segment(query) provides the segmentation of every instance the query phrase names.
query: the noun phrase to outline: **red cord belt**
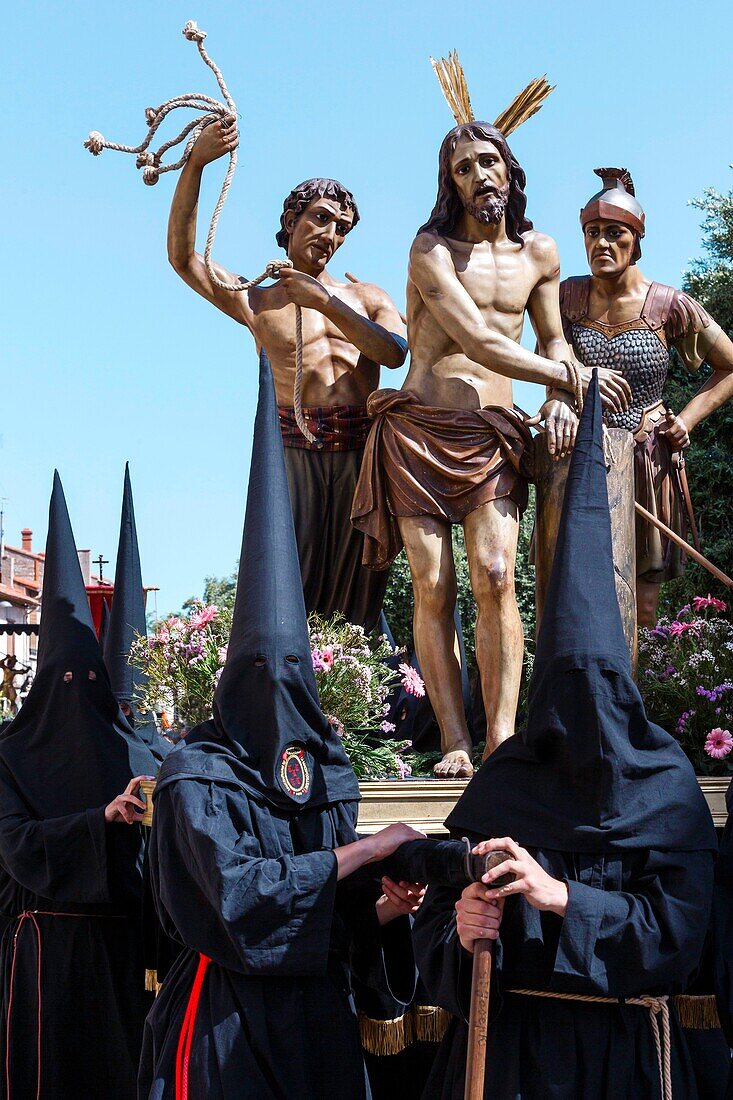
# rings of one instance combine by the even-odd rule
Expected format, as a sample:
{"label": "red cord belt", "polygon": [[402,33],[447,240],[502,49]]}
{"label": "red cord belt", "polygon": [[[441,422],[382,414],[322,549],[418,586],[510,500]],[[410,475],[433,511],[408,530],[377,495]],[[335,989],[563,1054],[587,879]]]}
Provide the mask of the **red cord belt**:
{"label": "red cord belt", "polygon": [[207,969],[212,960],[201,953],[181,1028],[176,1055],[176,1069],[175,1100],[189,1100],[188,1081],[190,1054],[200,998]]}
{"label": "red cord belt", "polygon": [[36,1100],[41,1100],[41,1076],[42,1020],[42,939],[37,917],[42,916],[79,919],[126,919],[123,915],[113,914],[67,913],[35,910],[22,912],[17,918],[17,923],[13,941],[6,1026],[6,1056],[5,1065],[6,1087],[6,1100],[11,1100],[10,1052],[11,1048],[11,1026],[14,995],[16,962],[19,936],[25,924],[30,923],[35,931],[37,951],[37,1075]]}

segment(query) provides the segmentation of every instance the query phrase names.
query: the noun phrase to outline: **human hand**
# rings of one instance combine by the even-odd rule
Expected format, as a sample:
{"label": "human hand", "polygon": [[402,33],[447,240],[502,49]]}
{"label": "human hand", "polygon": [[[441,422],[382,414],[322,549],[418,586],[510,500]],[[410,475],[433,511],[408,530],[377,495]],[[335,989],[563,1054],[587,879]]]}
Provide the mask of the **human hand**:
{"label": "human hand", "polygon": [[544,420],[544,428],[546,435],[549,454],[556,459],[565,457],[572,449],[575,443],[578,423],[578,417],[568,402],[562,399],[550,398],[543,403],[537,415],[527,422],[528,427],[539,426]]}
{"label": "human hand", "polygon": [[423,900],[427,886],[417,883],[400,882],[396,883],[386,876],[381,879],[383,894],[376,903],[377,916],[381,926],[401,915],[414,915],[418,910]]}
{"label": "human hand", "polygon": [[131,793],[138,789],[142,780],[155,778],[151,776],[142,775],[131,779],[124,792],[116,797],[105,809],[104,815],[106,823],[121,823],[132,824],[139,822],[146,807],[146,803]]}
{"label": "human hand", "polygon": [[[489,888],[485,896],[496,901],[517,894],[522,895],[531,906],[541,911],[550,911],[564,917],[568,900],[567,884],[550,876],[531,855],[511,838],[505,838],[482,841],[472,849],[474,854],[485,855],[492,851],[503,849],[510,853],[511,858],[498,865],[484,875],[481,881]],[[516,875],[514,881],[498,888],[492,888],[491,883],[508,873]]]}
{"label": "human hand", "polygon": [[194,144],[188,161],[201,168],[235,150],[240,142],[235,117],[230,115],[205,127]]}
{"label": "human hand", "polygon": [[366,838],[362,843],[368,843],[373,851],[368,862],[376,862],[392,855],[397,848],[408,841],[426,839],[426,835],[401,822],[396,822]]}
{"label": "human hand", "polygon": [[[608,368],[597,368],[599,389],[603,408],[617,413],[621,413],[627,410],[632,398],[631,387],[622,372]],[[580,376],[584,395],[586,394],[592,378],[592,369],[579,363]]]}
{"label": "human hand", "polygon": [[464,889],[459,900],[455,905],[457,930],[460,942],[469,953],[473,954],[475,941],[481,939],[495,940],[498,938],[504,904],[504,900],[489,897],[490,892],[483,883],[474,882]]}
{"label": "human hand", "polygon": [[304,308],[311,308],[321,311],[328,305],[331,296],[324,286],[316,279],[305,273],[291,268],[282,268],[279,274],[279,280],[289,301]]}
{"label": "human hand", "polygon": [[658,434],[664,436],[668,441],[673,452],[678,452],[690,447],[690,437],[688,429],[684,421],[680,415],[675,416],[671,409],[666,409],[666,424],[659,428]]}

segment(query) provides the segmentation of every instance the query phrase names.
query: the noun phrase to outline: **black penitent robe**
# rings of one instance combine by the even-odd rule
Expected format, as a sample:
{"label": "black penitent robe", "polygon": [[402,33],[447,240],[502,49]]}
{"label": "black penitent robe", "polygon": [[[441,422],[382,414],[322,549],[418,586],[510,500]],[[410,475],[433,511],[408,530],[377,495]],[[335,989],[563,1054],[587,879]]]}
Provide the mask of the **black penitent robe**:
{"label": "black penitent robe", "polygon": [[[569,901],[565,918],[535,910],[519,897],[506,900],[492,984],[484,1096],[497,1100],[644,1100],[660,1095],[658,1063],[648,1010],[635,1006],[592,1004],[524,996],[507,992],[517,988],[617,997],[681,993],[696,968],[705,936],[713,871],[712,852],[634,852],[599,855],[530,850],[551,876],[568,881]],[[424,906],[415,921],[414,938],[419,970],[432,998],[457,1016],[440,1047],[423,1100],[462,1100],[464,1093],[472,960],[458,940],[454,907],[459,892],[430,887]],[[693,1100],[699,1096],[680,1027],[671,1011],[673,1096]]]}
{"label": "black penitent robe", "polygon": [[403,917],[380,929],[373,906],[381,890],[368,875],[357,873],[337,884],[337,862],[332,849],[354,840],[354,803],[339,803],[293,813],[269,807],[239,786],[185,776],[157,791],[149,860],[154,891],[164,931],[187,945],[164,983],[147,1023],[139,1085],[139,1100],[166,1100],[174,1096],[176,1050],[201,952],[211,958],[198,1006],[189,1064],[189,1097],[211,1100],[312,1100],[334,1096],[342,1100],[365,1100],[369,1094],[349,983],[349,959],[369,982],[385,981],[384,962],[390,959],[389,984],[402,1002],[410,1002],[414,987],[414,964],[407,920]]}
{"label": "black penitent robe", "polygon": [[[103,1097],[108,1100],[131,1100],[134,1094],[144,1021],[153,999],[145,991],[139,916],[139,873],[135,869],[141,842],[140,827],[104,823],[104,807],[44,820],[33,818],[4,769],[0,769],[0,972],[2,979],[0,1026],[8,1063],[9,1095],[4,1062],[0,1078],[0,1097],[21,1100],[36,1096],[39,1083],[41,1100]],[[38,1067],[39,1015],[42,1064]]]}

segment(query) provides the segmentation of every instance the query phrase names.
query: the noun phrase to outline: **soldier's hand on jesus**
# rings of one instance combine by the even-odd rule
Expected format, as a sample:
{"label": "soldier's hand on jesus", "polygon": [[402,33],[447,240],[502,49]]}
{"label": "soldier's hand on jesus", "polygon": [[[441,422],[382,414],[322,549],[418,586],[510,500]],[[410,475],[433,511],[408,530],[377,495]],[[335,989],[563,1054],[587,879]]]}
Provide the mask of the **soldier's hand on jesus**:
{"label": "soldier's hand on jesus", "polygon": [[155,778],[151,776],[138,776],[130,780],[124,792],[116,797],[105,809],[104,815],[106,823],[120,823],[133,824],[140,821],[146,807],[145,802],[133,795],[133,791],[138,791],[142,780]]}
{"label": "soldier's hand on jesus", "polygon": [[305,273],[291,268],[284,268],[280,270],[279,279],[289,301],[304,308],[310,308],[322,311],[328,304],[330,300],[330,295],[326,288],[316,279]]}
{"label": "soldier's hand on jesus", "polygon": [[414,915],[418,910],[424,898],[426,886],[418,883],[401,882],[397,883],[385,876],[381,881],[382,888],[384,892],[376,904],[377,917],[382,926],[400,915]]}
{"label": "soldier's hand on jesus", "polygon": [[195,143],[191,152],[189,160],[195,165],[201,167],[220,158],[236,149],[239,142],[239,137],[235,116],[226,116],[225,118],[212,123],[204,129]]}
{"label": "soldier's hand on jesus", "polygon": [[[601,396],[603,408],[613,412],[622,413],[628,409],[632,396],[630,385],[621,372],[607,368],[598,367],[598,373],[599,391]],[[592,369],[579,363],[581,380],[584,394],[586,393],[592,378]]]}
{"label": "soldier's hand on jesus", "polygon": [[[493,900],[503,900],[514,895],[521,895],[533,907],[541,911],[550,911],[564,917],[568,900],[567,883],[556,879],[547,873],[528,851],[521,847],[511,838],[506,837],[480,842],[473,850],[474,854],[485,855],[494,850],[507,850],[512,857],[492,869],[483,876],[482,881],[489,888],[486,896]],[[508,873],[514,873],[515,881],[498,888],[492,888],[491,883]]]}
{"label": "soldier's hand on jesus", "polygon": [[681,416],[677,416],[669,409],[666,410],[666,424],[659,428],[659,434],[666,438],[673,452],[678,452],[690,447],[690,439],[689,432],[685,423]]}
{"label": "soldier's hand on jesus", "polygon": [[489,897],[489,890],[481,883],[475,882],[463,890],[461,897],[455,906],[457,931],[461,944],[468,952],[473,953],[475,940],[486,939],[494,940],[498,938],[504,904],[503,899],[493,899]]}

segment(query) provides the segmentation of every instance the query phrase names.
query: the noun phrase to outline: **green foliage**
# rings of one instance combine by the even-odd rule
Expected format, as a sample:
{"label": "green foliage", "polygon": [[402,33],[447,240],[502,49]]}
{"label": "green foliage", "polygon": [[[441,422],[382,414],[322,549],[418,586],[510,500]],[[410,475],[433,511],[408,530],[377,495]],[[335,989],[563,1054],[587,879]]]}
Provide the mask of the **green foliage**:
{"label": "green foliage", "polygon": [[[403,549],[392,567],[384,601],[384,612],[397,644],[405,647],[408,654],[415,650],[412,625],[414,604],[409,566]],[[515,575],[517,601],[528,645],[533,648],[535,624],[535,590],[534,569],[529,563],[529,548],[535,516],[535,489],[531,485],[529,502],[520,527]],[[457,582],[457,599],[467,656],[469,675],[475,675],[477,670],[475,648],[476,605],[471,588],[467,554],[462,526],[456,524],[453,528],[453,552]]]}
{"label": "green foliage", "polygon": [[[733,481],[733,405],[729,403],[697,426],[691,435],[691,446],[685,454],[688,478],[704,554],[727,574],[733,575],[733,525],[729,500],[729,487]],[[683,281],[683,288],[700,302],[729,335],[733,335],[733,191],[727,197],[710,188],[691,204],[705,213],[702,227],[705,256],[692,262]],[[689,601],[696,592],[709,592],[721,597],[727,591],[702,567],[689,561],[684,576],[662,587],[661,609],[671,613],[674,608]],[[711,372],[705,365],[694,378],[688,374],[675,355],[666,392],[671,409],[680,412]]]}
{"label": "green foliage", "polygon": [[188,598],[183,605],[183,610],[188,612],[196,603],[203,602],[208,605],[214,605],[229,612],[233,611],[236,593],[237,575],[237,569],[229,577],[220,577],[206,576],[204,583],[204,593],[202,599],[195,597]]}

